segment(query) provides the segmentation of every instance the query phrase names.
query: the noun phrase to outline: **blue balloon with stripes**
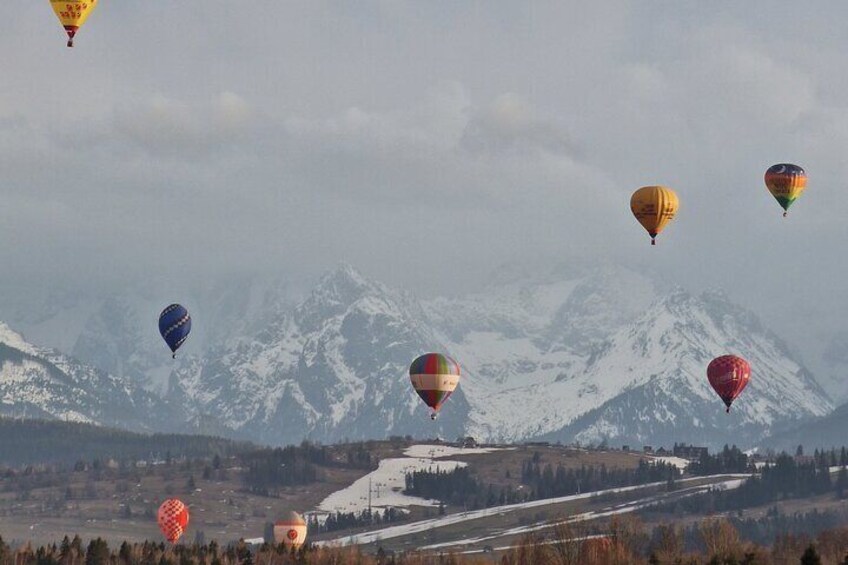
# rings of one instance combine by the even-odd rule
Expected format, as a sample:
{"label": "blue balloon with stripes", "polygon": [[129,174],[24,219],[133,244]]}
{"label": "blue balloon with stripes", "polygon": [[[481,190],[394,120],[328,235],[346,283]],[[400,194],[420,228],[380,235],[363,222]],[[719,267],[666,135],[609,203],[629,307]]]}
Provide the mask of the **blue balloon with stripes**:
{"label": "blue balloon with stripes", "polygon": [[159,331],[165,341],[173,353],[172,357],[175,358],[177,349],[185,342],[191,330],[191,318],[186,308],[179,304],[171,304],[162,311],[159,318]]}

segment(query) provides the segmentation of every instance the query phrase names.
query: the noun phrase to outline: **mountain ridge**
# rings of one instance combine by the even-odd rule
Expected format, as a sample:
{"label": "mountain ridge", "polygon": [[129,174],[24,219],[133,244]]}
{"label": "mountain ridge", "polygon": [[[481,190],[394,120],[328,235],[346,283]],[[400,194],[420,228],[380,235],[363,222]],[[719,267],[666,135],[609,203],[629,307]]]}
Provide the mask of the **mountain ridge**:
{"label": "mountain ridge", "polygon": [[[246,300],[236,292],[223,292],[210,310],[199,309],[198,319],[218,320],[230,332],[208,330],[197,345],[171,364],[148,338],[128,339],[121,333],[126,324],[142,318],[139,308],[148,308],[149,296],[135,303],[129,298],[119,301],[130,314],[102,316],[103,308],[82,329],[83,342],[99,344],[97,350],[123,351],[137,369],[112,378],[164,393],[165,412],[179,406],[179,426],[277,445],[308,439],[327,442],[401,435],[455,437],[469,434],[488,441],[518,441],[535,438],[588,442],[648,443],[698,440],[717,447],[733,436],[749,445],[804,418],[822,417],[833,407],[822,389],[777,336],[753,313],[732,303],[722,292],[709,291],[696,295],[620,266],[582,267],[541,273],[512,274],[464,297],[421,299],[368,278],[345,263],[324,275],[302,300],[285,300],[270,286]],[[426,351],[443,351],[457,358],[464,371],[460,386],[434,424],[407,381],[408,362]],[[706,381],[705,368],[711,357],[730,352],[747,357],[755,369],[752,382],[727,418]]]}

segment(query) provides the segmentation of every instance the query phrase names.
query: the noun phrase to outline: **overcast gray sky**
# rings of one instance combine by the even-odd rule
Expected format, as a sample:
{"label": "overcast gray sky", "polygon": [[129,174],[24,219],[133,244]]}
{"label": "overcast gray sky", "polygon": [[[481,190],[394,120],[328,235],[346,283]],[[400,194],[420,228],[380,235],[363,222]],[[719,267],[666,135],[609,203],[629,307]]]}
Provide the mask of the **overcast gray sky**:
{"label": "overcast gray sky", "polygon": [[[66,280],[70,284],[105,284],[150,273],[188,278],[240,271],[294,271],[313,274],[344,260],[383,280],[424,294],[468,290],[504,261],[585,258],[635,264],[697,288],[719,286],[777,322],[789,335],[800,314],[828,329],[844,327],[848,195],[845,190],[848,142],[847,4],[761,1],[665,2],[368,1],[122,2],[103,0],[69,50],[47,2],[18,2],[0,39],[2,79],[0,91],[0,257],[6,281]],[[673,186],[681,198],[680,214],[653,249],[628,209],[629,194],[639,186],[658,183]],[[785,160],[807,168],[809,188],[785,221],[762,183],[764,169]]]}

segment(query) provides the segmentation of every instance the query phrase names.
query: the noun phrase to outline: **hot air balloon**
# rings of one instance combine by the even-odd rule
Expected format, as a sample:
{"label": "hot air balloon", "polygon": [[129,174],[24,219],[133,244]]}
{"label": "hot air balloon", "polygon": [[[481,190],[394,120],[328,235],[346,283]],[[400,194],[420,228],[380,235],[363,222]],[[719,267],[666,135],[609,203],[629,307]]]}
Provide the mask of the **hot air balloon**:
{"label": "hot air balloon", "polygon": [[417,393],[432,410],[431,419],[435,420],[442,405],[456,388],[460,377],[460,368],[456,361],[444,355],[436,353],[428,353],[419,357],[412,362],[409,371],[411,381]]}
{"label": "hot air balloon", "polygon": [[646,186],[635,191],[632,196],[630,204],[632,213],[643,227],[647,230],[651,238],[651,244],[655,246],[655,238],[675,216],[679,206],[679,201],[677,195],[672,189],[662,186]]}
{"label": "hot air balloon", "polygon": [[284,518],[275,522],[273,531],[275,542],[278,544],[282,543],[288,548],[298,548],[304,544],[307,534],[307,525],[302,516],[297,513],[292,511],[287,514]]}
{"label": "hot air balloon", "polygon": [[174,544],[183,534],[188,525],[189,519],[189,513],[187,508],[183,502],[177,499],[168,499],[163,502],[158,511],[157,516],[157,521],[160,529],[167,540]]}
{"label": "hot air balloon", "polygon": [[159,318],[159,329],[160,333],[172,352],[172,358],[175,358],[176,351],[184,342],[187,338],[191,330],[191,318],[187,310],[182,306],[178,304],[171,304],[162,311]]}
{"label": "hot air balloon", "polygon": [[97,4],[97,0],[49,0],[54,11],[64,28],[69,38],[67,44],[68,47],[73,47],[73,40],[75,35],[85,22]]}
{"label": "hot air balloon", "polygon": [[765,173],[765,183],[769,191],[778,202],[784,210],[783,216],[786,217],[789,208],[794,202],[805,190],[807,178],[804,169],[799,166],[792,164],[783,163],[771,166]]}
{"label": "hot air balloon", "polygon": [[707,376],[712,387],[724,402],[727,407],[726,411],[729,413],[732,402],[737,398],[747,385],[750,379],[751,370],[748,362],[742,358],[734,355],[726,355],[715,358],[707,367]]}

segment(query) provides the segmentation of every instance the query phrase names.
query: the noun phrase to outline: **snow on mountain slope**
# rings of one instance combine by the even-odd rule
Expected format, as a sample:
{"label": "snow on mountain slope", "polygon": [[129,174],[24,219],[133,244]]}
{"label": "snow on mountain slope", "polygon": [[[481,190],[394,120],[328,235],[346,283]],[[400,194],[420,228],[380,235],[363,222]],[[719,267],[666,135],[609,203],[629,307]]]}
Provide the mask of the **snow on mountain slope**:
{"label": "snow on mountain slope", "polygon": [[[465,374],[462,384],[471,405],[468,433],[485,438],[511,441],[540,436],[565,441],[619,441],[623,443],[696,441],[718,446],[725,441],[752,442],[777,425],[829,412],[833,405],[806,370],[791,359],[786,347],[751,314],[715,292],[693,297],[680,289],[663,291],[646,278],[626,269],[606,267],[578,274],[578,280],[537,283],[531,281],[467,299],[432,302],[430,310],[455,312],[453,319],[435,317],[447,347],[462,362]],[[754,379],[728,420],[705,376],[705,367],[714,356],[734,352],[746,357],[755,368]],[[455,328],[445,327],[455,319]]]}
{"label": "snow on mountain slope", "polygon": [[42,417],[92,423],[134,430],[160,430],[177,428],[177,423],[168,406],[156,397],[130,386],[124,381],[78,362],[55,351],[31,345],[5,324],[0,323],[0,414],[12,416]]}
{"label": "snow on mountain slope", "polygon": [[[127,381],[159,391],[195,429],[279,445],[309,439],[326,442],[403,435],[453,438],[467,433],[484,440],[514,441],[540,437],[561,440],[667,443],[686,441],[718,446],[728,440],[747,445],[803,419],[827,414],[833,406],[811,375],[793,359],[786,347],[751,314],[715,292],[696,296],[662,287],[638,272],[615,266],[572,267],[543,273],[517,271],[468,296],[421,301],[365,277],[349,266],[342,266],[323,277],[306,297],[295,303],[284,289],[265,284],[219,283],[189,297],[196,328],[185,351],[172,363],[156,333],[155,319],[163,299],[147,292],[103,299],[84,324],[74,349],[76,355]],[[410,385],[407,373],[410,361],[426,351],[443,351],[457,358],[464,373],[459,387],[434,423]],[[737,353],[751,361],[754,378],[728,417],[708,385],[704,369],[711,358],[726,353]],[[64,310],[50,306],[49,315],[32,317],[37,320],[58,319]],[[99,416],[80,407],[78,417],[98,421]],[[67,307],[80,309],[80,302],[69,301]]]}
{"label": "snow on mountain slope", "polygon": [[[566,421],[604,401],[604,397],[584,374],[587,362],[593,358],[604,339],[647,307],[656,295],[655,284],[632,271],[616,267],[573,270],[566,279],[549,275],[520,279],[469,297],[450,301],[438,300],[427,305],[440,329],[447,346],[461,361],[465,375],[462,382],[472,407],[468,432],[484,438],[511,441],[537,436],[558,428]],[[450,312],[449,316],[438,316],[442,312]]]}
{"label": "snow on mountain slope", "polygon": [[186,396],[197,402],[198,410],[219,415],[223,423],[248,437],[275,444],[297,442],[306,437],[324,441],[385,436],[389,434],[445,434],[454,438],[463,431],[468,406],[461,390],[450,399],[451,409],[435,423],[429,422],[426,409],[411,388],[407,374],[409,361],[424,352],[441,349],[427,323],[423,312],[413,299],[366,279],[346,265],[322,278],[309,297],[256,334],[232,339],[206,357],[199,370],[180,372],[178,381]]}
{"label": "snow on mountain slope", "polygon": [[[714,446],[726,442],[747,445],[766,434],[776,424],[825,414],[832,410],[831,401],[806,370],[791,359],[783,343],[764,328],[753,314],[732,304],[720,292],[694,296],[678,289],[651,306],[644,315],[620,330],[605,343],[598,355],[588,360],[582,383],[590,389],[598,403],[574,421],[546,437],[550,438],[597,442],[607,438],[626,443],[650,442],[670,443],[697,439]],[[705,367],[713,357],[727,353],[739,354],[748,360],[754,369],[750,383],[727,416],[705,377]]]}

